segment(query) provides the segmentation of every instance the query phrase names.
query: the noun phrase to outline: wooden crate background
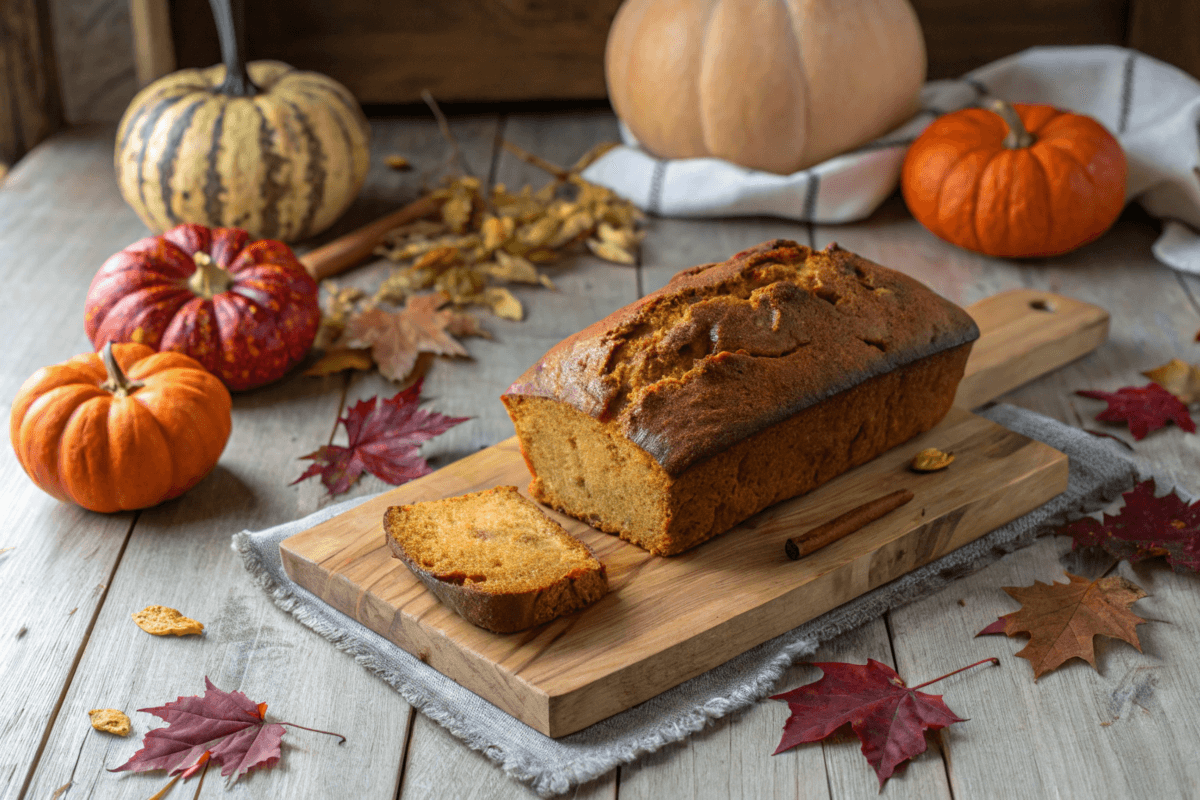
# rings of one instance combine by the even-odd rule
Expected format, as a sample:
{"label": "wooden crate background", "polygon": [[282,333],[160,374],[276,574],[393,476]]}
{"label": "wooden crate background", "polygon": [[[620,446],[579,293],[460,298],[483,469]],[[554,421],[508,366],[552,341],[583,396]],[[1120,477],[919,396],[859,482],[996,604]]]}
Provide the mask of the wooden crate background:
{"label": "wooden crate background", "polygon": [[[277,58],[303,68],[326,72],[344,83],[367,105],[415,103],[426,87],[442,102],[468,101],[595,100],[604,98],[603,53],[607,30],[620,0],[359,0],[255,0],[246,6],[249,51],[252,58]],[[140,85],[179,66],[204,66],[220,60],[208,0],[8,0],[0,3],[0,165],[11,162],[63,124],[115,121]],[[1001,4],[973,0],[912,0],[926,34],[930,77],[950,77],[1029,46],[1109,43],[1134,47],[1200,76],[1200,17],[1195,0],[1007,0]]]}

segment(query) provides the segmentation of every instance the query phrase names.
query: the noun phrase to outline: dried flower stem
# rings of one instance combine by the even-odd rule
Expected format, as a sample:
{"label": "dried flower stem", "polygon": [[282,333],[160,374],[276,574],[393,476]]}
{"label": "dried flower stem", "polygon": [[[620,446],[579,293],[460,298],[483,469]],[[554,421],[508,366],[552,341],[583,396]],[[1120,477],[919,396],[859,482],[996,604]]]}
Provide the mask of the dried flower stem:
{"label": "dried flower stem", "polygon": [[502,140],[503,147],[522,160],[554,176],[557,180],[568,181],[571,176],[570,172],[537,155],[530,152],[507,140]]}
{"label": "dried flower stem", "polygon": [[426,88],[421,91],[421,97],[433,114],[437,122],[440,131],[450,144],[452,149],[450,157],[447,159],[447,163],[456,162],[462,174],[467,175],[474,175],[463,156],[459,145],[451,130],[447,119],[432,95]]}

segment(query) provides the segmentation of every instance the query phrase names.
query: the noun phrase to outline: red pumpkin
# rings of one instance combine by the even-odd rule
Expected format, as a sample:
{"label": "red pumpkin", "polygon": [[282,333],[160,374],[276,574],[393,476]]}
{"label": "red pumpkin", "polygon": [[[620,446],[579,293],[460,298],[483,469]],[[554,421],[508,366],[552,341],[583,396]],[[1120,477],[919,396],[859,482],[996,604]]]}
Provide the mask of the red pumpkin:
{"label": "red pumpkin", "polygon": [[285,243],[271,240],[250,241],[246,231],[235,228],[211,228],[185,223],[159,236],[145,238],[108,259],[93,280],[86,299],[85,331],[96,349],[108,342],[140,342],[158,350],[181,352],[193,357],[233,390],[246,390],[277,380],[305,356],[315,337],[320,318],[317,284]]}
{"label": "red pumpkin", "polygon": [[231,402],[229,393],[219,380],[194,360],[178,353],[157,353],[142,344],[106,346],[102,355],[88,353],[37,371],[22,386],[12,404],[9,436],[21,466],[38,486],[59,500],[74,502],[93,511],[108,512],[145,508],[178,496],[199,482],[215,466],[231,432]]}
{"label": "red pumpkin", "polygon": [[902,192],[913,217],[938,236],[963,248],[995,256],[1010,257],[1050,256],[1070,251],[1099,237],[1119,216],[1125,201],[1126,159],[1119,143],[1103,126],[1091,118],[1043,105],[995,103],[992,110],[973,108],[947,114],[934,121],[910,147],[903,166]]}

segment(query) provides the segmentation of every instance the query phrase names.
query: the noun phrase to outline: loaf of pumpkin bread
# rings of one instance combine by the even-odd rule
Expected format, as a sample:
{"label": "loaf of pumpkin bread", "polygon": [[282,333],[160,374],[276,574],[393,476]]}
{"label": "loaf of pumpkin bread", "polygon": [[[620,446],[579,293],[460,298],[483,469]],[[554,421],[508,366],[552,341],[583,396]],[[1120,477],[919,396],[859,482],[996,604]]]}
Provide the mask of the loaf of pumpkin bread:
{"label": "loaf of pumpkin bread", "polygon": [[833,245],[820,252],[784,239],[753,247],[721,263],[705,264],[679,272],[667,285],[554,346],[502,395],[533,478],[529,492],[539,501],[659,555],[674,555],[712,538],[772,504],[803,493],[936,425],[949,410],[978,330],[970,316],[917,281]]}
{"label": "loaf of pumpkin bread", "polygon": [[570,535],[535,504],[518,494],[515,486],[499,486],[487,490],[444,499],[387,508],[383,523],[386,540],[391,550],[438,599],[474,625],[506,634],[538,625],[599,600],[608,590],[606,569],[585,543]]}

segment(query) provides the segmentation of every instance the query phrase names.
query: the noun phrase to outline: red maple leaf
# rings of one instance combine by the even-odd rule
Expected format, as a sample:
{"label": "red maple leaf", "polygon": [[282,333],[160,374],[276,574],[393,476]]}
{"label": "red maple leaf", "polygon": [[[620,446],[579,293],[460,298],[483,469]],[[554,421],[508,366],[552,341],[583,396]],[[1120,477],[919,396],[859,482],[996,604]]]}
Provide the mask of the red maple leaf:
{"label": "red maple leaf", "polygon": [[1173,492],[1161,497],[1155,497],[1156,487],[1154,479],[1138,482],[1133,489],[1123,494],[1124,505],[1117,515],[1104,514],[1102,521],[1086,517],[1059,527],[1054,533],[1072,536],[1074,549],[1090,546],[1100,546],[1115,557],[1135,563],[1147,558],[1165,556],[1168,564],[1176,571],[1200,571],[1200,501],[1189,504]]}
{"label": "red maple leaf", "polygon": [[1108,402],[1107,408],[1096,416],[1097,420],[1111,422],[1126,422],[1135,440],[1141,440],[1150,432],[1163,427],[1171,421],[1187,432],[1194,433],[1196,428],[1186,406],[1176,397],[1158,384],[1152,382],[1141,388],[1133,387],[1123,387],[1112,393],[1093,390],[1076,391],[1077,395]]}
{"label": "red maple leaf", "polygon": [[393,485],[399,485],[430,472],[430,468],[418,451],[422,443],[469,419],[465,417],[450,417],[435,411],[418,408],[422,380],[380,403],[376,397],[358,402],[338,421],[345,426],[348,436],[348,446],[326,445],[300,458],[314,462],[293,484],[318,475],[331,496],[343,493],[366,471]]}
{"label": "red maple leaf", "polygon": [[185,780],[210,760],[222,765],[222,777],[233,776],[232,783],[251,769],[272,765],[279,760],[281,753],[280,743],[286,726],[315,730],[286,722],[267,723],[264,718],[266,703],[255,703],[239,691],[227,692],[219,689],[206,677],[206,693],[202,696],[183,696],[161,707],[140,709],[164,719],[169,725],[148,732],[143,739],[143,747],[126,763],[109,771],[129,771],[142,772],[162,769],[173,775],[181,774]]}
{"label": "red maple leaf", "polygon": [[939,697],[915,690],[982,663],[999,663],[993,657],[912,688],[908,688],[893,669],[871,658],[866,665],[832,662],[814,663],[825,673],[818,681],[772,697],[787,702],[791,713],[784,726],[782,737],[774,755],[802,743],[822,740],[847,723],[862,742],[862,752],[876,772],[881,787],[900,763],[926,750],[924,730],[938,730],[963,719],[956,716]]}

